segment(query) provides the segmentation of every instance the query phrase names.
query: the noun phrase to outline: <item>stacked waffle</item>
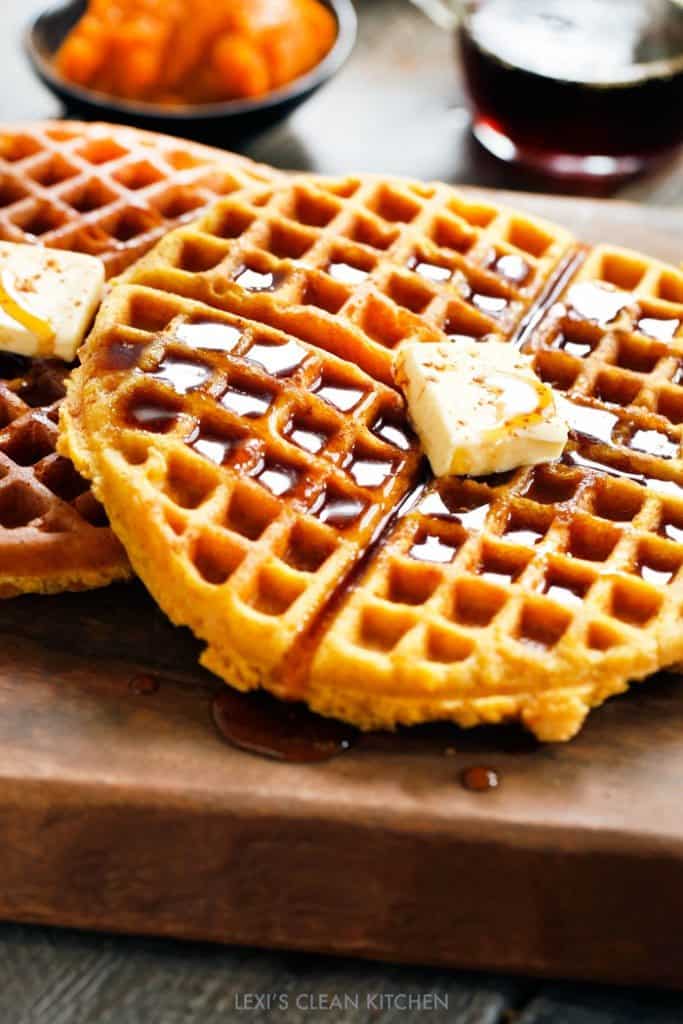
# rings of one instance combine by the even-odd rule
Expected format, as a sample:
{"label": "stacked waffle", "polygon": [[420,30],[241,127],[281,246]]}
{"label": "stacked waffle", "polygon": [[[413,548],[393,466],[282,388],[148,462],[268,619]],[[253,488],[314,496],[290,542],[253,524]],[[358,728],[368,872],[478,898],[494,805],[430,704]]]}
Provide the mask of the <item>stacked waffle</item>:
{"label": "stacked waffle", "polygon": [[[183,141],[111,125],[68,122],[0,125],[0,239],[73,250],[101,257],[108,276],[121,272],[173,227],[194,216],[219,196],[275,178],[276,174],[236,156]],[[29,591],[48,592],[101,585],[131,573],[124,550],[108,526],[106,514],[69,461],[55,453],[59,402],[63,399],[68,370],[56,361],[23,359],[0,355],[0,596]]]}
{"label": "stacked waffle", "polygon": [[[566,739],[579,728],[590,706],[683,655],[678,626],[683,580],[683,469],[680,452],[683,393],[683,273],[640,256],[603,247],[589,252],[558,227],[466,197],[450,187],[361,177],[334,181],[303,179],[226,197],[196,222],[169,234],[110,292],[69,388],[62,445],[101,498],[137,572],[173,621],[189,625],[207,644],[203,663],[242,689],[261,686],[367,728],[445,718],[467,725],[518,717],[543,739]],[[391,374],[392,350],[407,337],[430,341],[460,336],[502,338],[532,353],[538,374],[563,394],[572,437],[562,461],[486,479],[430,480]]]}

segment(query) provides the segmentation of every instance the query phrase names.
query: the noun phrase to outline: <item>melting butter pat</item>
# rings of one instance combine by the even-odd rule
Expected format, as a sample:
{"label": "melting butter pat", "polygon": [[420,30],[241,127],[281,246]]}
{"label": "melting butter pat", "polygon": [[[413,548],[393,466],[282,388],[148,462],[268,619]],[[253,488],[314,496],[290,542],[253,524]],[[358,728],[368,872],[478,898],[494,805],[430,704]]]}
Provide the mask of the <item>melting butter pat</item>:
{"label": "melting butter pat", "polygon": [[31,357],[53,357],[68,361],[73,360],[90,326],[101,300],[104,286],[104,267],[99,259],[87,255],[29,245],[0,242],[0,349]]}
{"label": "melting butter pat", "polygon": [[560,456],[567,441],[568,429],[558,412],[552,389],[537,377],[529,360],[509,344],[496,341],[476,342],[466,338],[442,343],[406,342],[397,351],[394,368],[397,381],[406,396],[409,414],[435,475],[463,475],[484,476],[554,459]]}

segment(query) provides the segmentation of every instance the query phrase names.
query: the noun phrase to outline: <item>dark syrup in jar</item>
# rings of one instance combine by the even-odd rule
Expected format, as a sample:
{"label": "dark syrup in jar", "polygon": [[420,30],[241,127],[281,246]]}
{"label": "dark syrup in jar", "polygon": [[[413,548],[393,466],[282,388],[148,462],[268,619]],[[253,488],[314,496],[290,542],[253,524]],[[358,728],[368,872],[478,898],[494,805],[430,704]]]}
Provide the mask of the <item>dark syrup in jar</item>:
{"label": "dark syrup in jar", "polygon": [[474,132],[483,144],[501,158],[526,162],[551,173],[592,177],[625,174],[638,170],[647,160],[678,145],[683,139],[683,6],[675,0],[470,0],[457,37],[475,120]]}

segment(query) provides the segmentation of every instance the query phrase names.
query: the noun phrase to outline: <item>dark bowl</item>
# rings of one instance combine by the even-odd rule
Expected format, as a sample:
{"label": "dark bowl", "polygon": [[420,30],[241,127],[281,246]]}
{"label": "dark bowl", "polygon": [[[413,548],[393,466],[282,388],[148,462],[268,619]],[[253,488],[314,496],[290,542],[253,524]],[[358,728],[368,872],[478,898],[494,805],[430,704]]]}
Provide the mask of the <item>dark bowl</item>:
{"label": "dark bowl", "polygon": [[258,98],[172,107],[165,107],[150,103],[125,101],[72,84],[58,74],[53,65],[54,55],[68,32],[77,22],[87,7],[86,0],[68,0],[50,7],[30,23],[25,34],[25,47],[34,71],[46,86],[61,99],[69,113],[87,119],[117,121],[149,129],[211,141],[218,144],[255,134],[287,116],[335,74],[350,54],[356,38],[357,20],[351,0],[321,0],[334,14],[337,24],[337,36],[332,48],[315,68],[283,87]]}

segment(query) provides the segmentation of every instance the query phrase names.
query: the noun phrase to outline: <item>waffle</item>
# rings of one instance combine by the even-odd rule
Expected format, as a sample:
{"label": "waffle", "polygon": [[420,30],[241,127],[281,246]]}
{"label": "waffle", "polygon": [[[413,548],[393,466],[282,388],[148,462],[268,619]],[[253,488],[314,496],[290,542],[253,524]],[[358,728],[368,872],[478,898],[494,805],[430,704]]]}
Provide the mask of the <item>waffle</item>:
{"label": "waffle", "polygon": [[324,181],[302,178],[290,187],[260,190],[222,200],[196,222],[168,235],[126,278],[132,282],[181,295],[264,322],[318,345],[320,330],[325,332],[324,348],[354,362],[376,379],[392,385],[392,351],[400,341],[417,333],[437,341],[441,333],[481,338],[492,333],[509,339],[570,249],[571,235],[559,227],[486,202],[471,200],[447,185],[390,181],[369,177]]}
{"label": "waffle", "polygon": [[[85,125],[73,121],[0,125],[0,239],[40,244],[95,254],[103,260],[109,277],[125,268],[168,230],[221,194],[263,180],[269,173],[239,157],[162,136],[106,125]],[[131,574],[126,554],[110,530],[103,509],[93,497],[88,484],[67,460],[55,453],[59,402],[64,394],[68,370],[56,362],[24,360],[4,355],[0,357],[0,597],[26,591],[48,592],[101,585]]]}
{"label": "waffle", "polygon": [[125,552],[108,526],[104,510],[93,496],[88,482],[78,474],[70,461],[56,453],[58,409],[65,392],[68,367],[53,361],[31,361],[0,353],[0,597],[9,597],[22,592],[35,591],[45,593],[98,586],[130,574]]}
{"label": "waffle", "polygon": [[110,124],[54,121],[0,124],[0,238],[7,241],[33,243],[91,254],[102,258],[109,278],[119,273],[149,249],[168,231],[197,214],[215,199],[254,183],[272,181],[278,174],[245,158],[179,139]]}
{"label": "waffle", "polygon": [[[306,180],[224,201],[196,224],[173,233],[129,273],[104,304],[64,407],[62,444],[94,486],[142,579],[174,621],[187,624],[208,644],[202,662],[240,689],[262,686],[369,729],[447,718],[466,726],[518,718],[543,740],[565,740],[577,731],[591,706],[683,655],[678,613],[683,585],[683,473],[679,450],[683,409],[683,274],[641,256],[605,247],[589,251],[552,226],[466,198],[448,187],[364,178],[327,182]],[[432,341],[466,333],[502,337],[532,353],[538,373],[566,395],[574,431],[560,462],[483,479],[431,480],[391,377],[391,349],[407,336]],[[502,277],[499,260],[506,269],[528,267],[515,285]],[[341,281],[332,268],[339,264],[365,272]],[[435,265],[453,272],[436,280]],[[479,295],[505,302],[477,303]]]}

